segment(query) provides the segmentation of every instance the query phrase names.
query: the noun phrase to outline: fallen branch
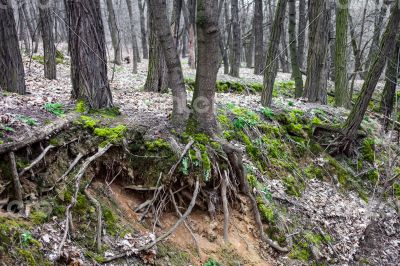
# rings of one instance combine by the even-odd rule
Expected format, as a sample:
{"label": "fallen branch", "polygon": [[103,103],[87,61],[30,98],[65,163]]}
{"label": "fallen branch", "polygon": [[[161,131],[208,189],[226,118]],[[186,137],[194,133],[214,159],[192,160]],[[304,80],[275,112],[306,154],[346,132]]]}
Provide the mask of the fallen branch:
{"label": "fallen branch", "polygon": [[55,146],[52,145],[48,145],[42,152],[30,165],[26,167],[19,173],[19,177],[20,177],[25,173],[30,170],[43,159],[49,150],[55,147]]}
{"label": "fallen branch", "polygon": [[78,154],[74,160],[70,165],[66,172],[59,178],[57,179],[56,183],[57,183],[64,179],[73,169],[84,156],[84,154],[80,153],[78,153]]}
{"label": "fallen branch", "polygon": [[11,172],[13,180],[14,194],[16,200],[22,203],[23,201],[23,191],[19,176],[17,170],[16,162],[15,159],[15,155],[13,151],[9,152],[9,157]]}
{"label": "fallen branch", "polygon": [[[159,242],[164,240],[172,234],[178,227],[187,217],[192,211],[192,210],[195,205],[196,201],[199,191],[199,180],[197,179],[196,181],[195,188],[192,199],[187,210],[186,211],[179,219],[169,230],[159,237],[153,242],[146,245],[140,248],[135,250],[136,253],[138,253],[149,249],[156,245]],[[108,263],[114,260],[126,257],[127,256],[129,256],[133,253],[123,253],[112,257],[105,259],[103,263]]]}
{"label": "fallen branch", "polygon": [[83,176],[91,162],[92,162],[103,155],[113,144],[109,144],[103,148],[99,148],[98,152],[92,156],[86,159],[79,171],[75,177],[75,190],[74,195],[70,204],[67,206],[66,211],[65,228],[64,232],[63,237],[58,248],[57,257],[60,258],[62,249],[64,245],[69,231],[69,227],[72,220],[72,216],[70,210],[76,205],[78,193],[79,191],[80,182]]}

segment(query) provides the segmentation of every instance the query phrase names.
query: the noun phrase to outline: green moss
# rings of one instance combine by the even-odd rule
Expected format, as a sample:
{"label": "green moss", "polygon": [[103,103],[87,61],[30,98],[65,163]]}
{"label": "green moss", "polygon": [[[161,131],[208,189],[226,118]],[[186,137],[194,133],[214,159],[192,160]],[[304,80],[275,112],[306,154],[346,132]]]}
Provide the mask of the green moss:
{"label": "green moss", "polygon": [[44,65],[44,57],[40,55],[33,55],[32,58],[32,60],[37,62],[43,65]]}
{"label": "green moss", "polygon": [[88,209],[89,211],[90,206],[89,202],[87,200],[86,196],[83,194],[79,193],[77,197],[77,201],[75,205],[74,210],[75,211],[79,214],[82,215],[87,214]]}
{"label": "green moss", "polygon": [[371,170],[369,171],[363,175],[363,178],[365,178],[369,181],[373,183],[376,183],[379,177],[379,172],[376,170]]}
{"label": "green moss", "polygon": [[109,234],[114,236],[117,234],[118,230],[118,220],[116,215],[109,209],[104,207],[103,210],[102,209],[106,229]]}
{"label": "green moss", "polygon": [[307,166],[304,171],[307,177],[310,179],[316,178],[317,179],[322,180],[324,177],[323,169],[319,166],[314,164]]}
{"label": "green moss", "polygon": [[253,188],[257,187],[258,181],[257,182],[257,177],[251,174],[247,174],[247,178],[249,185]]}
{"label": "green moss", "polygon": [[289,175],[283,179],[283,182],[286,189],[286,193],[293,196],[298,197],[300,197],[302,192],[304,189],[304,184],[300,181],[291,175]]}
{"label": "green moss", "polygon": [[76,104],[75,111],[79,113],[86,113],[88,109],[87,105],[86,105],[85,101],[81,100],[79,100]]}
{"label": "green moss", "polygon": [[308,262],[312,256],[311,252],[307,244],[307,243],[302,242],[300,243],[294,244],[292,249],[289,254],[289,258],[303,261]]}
{"label": "green moss", "polygon": [[218,261],[213,258],[209,258],[204,264],[203,266],[219,266],[221,265]]}
{"label": "green moss", "polygon": [[106,259],[103,255],[96,253],[92,251],[86,251],[85,254],[85,256],[89,257],[95,260],[96,262],[101,264],[105,262]]}
{"label": "green moss", "polygon": [[259,210],[262,217],[266,222],[270,224],[274,224],[275,222],[275,216],[273,207],[265,205],[263,200],[261,199],[263,198],[258,197],[257,200]]}
{"label": "green moss", "polygon": [[88,128],[94,130],[94,129],[99,121],[89,116],[82,115],[77,123],[78,124],[82,125],[84,128]]}
{"label": "green moss", "polygon": [[64,54],[60,51],[58,50],[56,50],[56,59],[59,59],[64,60],[65,58]]}
{"label": "green moss", "polygon": [[393,189],[395,197],[398,199],[400,199],[400,183],[396,182],[393,184]]}
{"label": "green moss", "polygon": [[173,265],[190,265],[190,257],[189,253],[177,249],[172,245],[168,243],[163,243],[157,246],[157,258],[164,258],[168,257],[168,264]]}
{"label": "green moss", "polygon": [[36,261],[31,251],[26,249],[17,249],[17,250],[19,254],[25,261],[29,266],[33,266],[37,265]]}
{"label": "green moss", "polygon": [[158,139],[151,141],[147,141],[145,144],[145,146],[148,151],[155,152],[163,150],[170,150],[171,148],[170,144],[165,140],[163,139]]}
{"label": "green moss", "polygon": [[251,88],[256,92],[261,92],[263,89],[263,84],[261,83],[253,83],[252,85],[251,83]]}
{"label": "green moss", "polygon": [[105,139],[105,142],[103,142],[103,146],[108,143],[114,143],[122,139],[127,130],[127,127],[124,125],[118,125],[118,126],[110,128],[95,128],[94,130],[94,134]]}
{"label": "green moss", "polygon": [[99,115],[106,118],[114,118],[122,114],[121,113],[120,108],[115,106],[115,107],[99,109],[93,109],[89,110],[89,114],[94,114]]}
{"label": "green moss", "polygon": [[373,163],[375,159],[375,143],[374,139],[370,138],[367,138],[363,141],[361,150],[363,159],[368,162],[371,163]]}
{"label": "green moss", "polygon": [[229,117],[225,114],[218,114],[217,119],[221,126],[222,126],[229,129],[232,128],[232,122]]}
{"label": "green moss", "polygon": [[231,141],[235,138],[235,131],[231,130],[225,130],[224,132],[223,130],[223,135],[226,140]]}
{"label": "green moss", "polygon": [[31,221],[36,225],[38,225],[42,224],[46,222],[48,218],[48,216],[45,212],[41,211],[33,211],[30,216]]}

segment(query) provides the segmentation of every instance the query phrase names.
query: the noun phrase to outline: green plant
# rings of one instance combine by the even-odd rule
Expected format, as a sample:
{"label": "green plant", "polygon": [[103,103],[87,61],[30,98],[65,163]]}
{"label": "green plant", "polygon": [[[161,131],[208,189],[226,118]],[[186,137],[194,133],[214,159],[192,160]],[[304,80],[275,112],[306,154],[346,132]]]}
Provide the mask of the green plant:
{"label": "green plant", "polygon": [[64,114],[64,108],[63,104],[59,103],[46,103],[44,107],[46,111],[47,111],[57,116],[60,116]]}
{"label": "green plant", "polygon": [[203,266],[220,266],[220,262],[219,264],[214,258],[209,258],[204,264]]}
{"label": "green plant", "polygon": [[272,119],[274,115],[274,113],[271,108],[266,107],[261,109],[261,113],[266,117],[270,119]]}
{"label": "green plant", "polygon": [[38,122],[37,120],[33,118],[28,116],[20,115],[21,116],[17,116],[17,119],[22,122],[30,126],[35,126],[39,123]]}

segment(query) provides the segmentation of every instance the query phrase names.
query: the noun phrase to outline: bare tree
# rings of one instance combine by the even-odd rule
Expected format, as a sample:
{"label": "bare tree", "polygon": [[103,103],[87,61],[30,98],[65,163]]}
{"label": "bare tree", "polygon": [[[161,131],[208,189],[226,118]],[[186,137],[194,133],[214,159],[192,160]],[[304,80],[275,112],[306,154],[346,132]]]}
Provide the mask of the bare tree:
{"label": "bare tree", "polygon": [[254,57],[254,74],[258,75],[262,73],[264,57],[263,34],[263,1],[261,0],[255,0],[254,3],[254,10],[253,27],[255,48]]}
{"label": "bare tree", "polygon": [[117,24],[117,22],[113,5],[112,0],[106,0],[107,7],[108,13],[108,22],[112,41],[112,45],[114,49],[114,60],[115,64],[120,65],[121,65],[122,61],[121,46],[121,38],[119,30]]}
{"label": "bare tree", "polygon": [[231,15],[232,33],[231,54],[230,72],[229,74],[234,77],[239,77],[239,73],[241,58],[241,36],[239,20],[239,13],[238,0],[231,0]]}
{"label": "bare tree", "polygon": [[148,59],[148,48],[147,39],[148,39],[147,35],[145,19],[145,7],[146,1],[144,0],[138,0],[138,4],[140,17],[140,21],[141,37],[141,41],[143,56],[144,59]]}
{"label": "bare tree", "polygon": [[53,15],[51,9],[53,6],[49,4],[47,0],[39,0],[39,11],[41,30],[43,43],[44,53],[44,72],[45,78],[50,79],[57,79],[56,60],[56,51],[54,38],[53,31],[53,24],[54,26]]}
{"label": "bare tree", "polygon": [[133,69],[133,73],[136,74],[137,72],[137,66],[139,59],[139,53],[138,49],[137,40],[136,34],[134,21],[133,14],[132,0],[126,0],[126,3],[128,8],[130,27],[131,34],[132,50],[132,57]]}
{"label": "bare tree", "polygon": [[303,82],[302,75],[300,71],[300,69],[297,49],[296,30],[296,7],[295,0],[289,0],[289,28],[288,26],[289,35],[290,51],[292,71],[292,77],[294,78],[295,82],[296,89],[295,90],[295,95],[297,98],[302,96],[303,90]]}

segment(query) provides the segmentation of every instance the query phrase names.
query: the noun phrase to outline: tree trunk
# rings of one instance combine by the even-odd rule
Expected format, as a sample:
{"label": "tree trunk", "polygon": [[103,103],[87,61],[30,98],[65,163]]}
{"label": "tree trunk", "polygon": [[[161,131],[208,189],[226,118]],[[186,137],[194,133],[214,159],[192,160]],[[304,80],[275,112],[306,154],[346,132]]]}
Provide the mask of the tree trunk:
{"label": "tree trunk", "polygon": [[327,104],[327,87],[326,89],[327,81],[327,57],[329,41],[329,34],[328,30],[329,20],[329,12],[326,1],[322,0],[311,0],[309,7],[309,15],[310,24],[309,45],[307,65],[307,76],[303,96],[311,102],[319,102],[323,104]]}
{"label": "tree trunk", "polygon": [[299,0],[299,15],[298,36],[298,54],[299,64],[300,68],[303,68],[304,64],[304,56],[305,44],[306,28],[307,24],[306,15],[306,0]]}
{"label": "tree trunk", "polygon": [[284,23],[283,25],[281,37],[281,53],[280,51],[281,64],[282,72],[284,73],[288,73],[290,72],[289,68],[289,64],[288,59],[289,58],[287,46],[286,37],[286,33],[287,31]]}
{"label": "tree trunk", "polygon": [[26,93],[24,68],[19,47],[17,31],[12,7],[8,0],[0,0],[2,7],[0,10],[0,89],[21,94],[25,94]]}
{"label": "tree trunk", "polygon": [[303,90],[303,84],[302,75],[300,71],[298,55],[297,51],[296,28],[296,5],[295,0],[289,0],[289,28],[288,26],[289,35],[290,51],[292,71],[292,77],[294,78],[295,82],[296,89],[295,90],[295,97],[298,98],[302,96]]}
{"label": "tree trunk", "polygon": [[386,82],[384,87],[380,104],[380,112],[384,115],[385,119],[385,127],[387,128],[389,124],[389,119],[387,119],[391,117],[393,111],[393,107],[396,95],[396,90],[399,73],[398,73],[400,65],[398,64],[400,48],[400,35],[399,33],[397,44],[396,42],[396,47],[393,51],[391,56],[388,58],[385,76],[386,78]]}
{"label": "tree trunk", "polygon": [[186,122],[189,112],[187,106],[187,95],[179,56],[176,44],[170,30],[168,21],[166,0],[149,0],[151,14],[151,19],[157,29],[157,33],[163,52],[168,70],[169,84],[172,90],[173,98],[173,107],[172,120],[175,127],[182,129]]}
{"label": "tree trunk", "polygon": [[254,42],[255,46],[254,55],[254,74],[259,75],[261,74],[264,66],[263,64],[264,60],[264,56],[263,35],[263,1],[261,0],[255,0],[254,3],[254,11],[253,26]]}
{"label": "tree trunk", "polygon": [[145,7],[146,1],[144,0],[138,0],[139,13],[140,17],[140,21],[141,37],[141,42],[143,55],[143,59],[147,59],[149,58],[149,54],[147,40],[148,39],[147,35],[145,17]]}
{"label": "tree trunk", "polygon": [[191,120],[194,120],[197,130],[206,132],[212,134],[219,130],[215,115],[214,105],[215,101],[215,86],[217,77],[219,62],[218,63],[219,53],[219,44],[220,36],[218,20],[218,3],[214,0],[197,0],[197,16],[198,14],[197,25],[198,59],[197,63],[196,80],[193,97],[192,104],[193,115]]}
{"label": "tree trunk", "polygon": [[99,0],[88,0],[82,1],[66,0],[66,7],[68,19],[70,23],[69,30],[69,42],[71,58],[71,76],[73,88],[72,95],[73,98],[86,100],[90,107],[96,109],[112,107],[113,105],[112,96],[108,82],[107,71],[106,54],[104,28],[101,17],[100,3]]}
{"label": "tree trunk", "polygon": [[[329,80],[334,81],[336,76],[335,72],[335,68],[336,48],[336,29],[334,23],[334,17],[330,17],[329,20],[329,38],[328,36],[329,44],[329,58],[328,62],[329,62],[328,66],[329,74],[328,72]],[[331,2],[330,5],[330,14],[335,14],[336,8],[336,2]],[[347,48],[347,43],[346,46]]]}
{"label": "tree trunk", "polygon": [[391,54],[396,43],[392,41],[396,39],[398,31],[400,19],[400,10],[398,1],[395,1],[391,10],[391,13],[385,32],[382,37],[379,50],[368,72],[368,74],[362,88],[361,93],[358,98],[356,103],[346,121],[343,127],[343,133],[345,140],[355,140],[357,133],[363,119],[376,86],[382,73],[387,57]]}
{"label": "tree trunk", "polygon": [[335,53],[335,106],[349,107],[350,102],[348,89],[347,74],[347,57],[346,53],[347,43],[348,16],[348,0],[340,0],[339,5],[336,10],[336,30]]}
{"label": "tree trunk", "polygon": [[53,33],[53,21],[52,6],[48,6],[48,0],[40,0],[39,3],[40,4],[39,11],[40,20],[42,37],[43,42],[44,56],[44,74],[45,78],[53,80],[57,78],[56,61],[56,51],[54,38]]}
{"label": "tree trunk", "polygon": [[117,24],[114,8],[112,2],[112,0],[106,0],[107,7],[108,13],[108,22],[112,41],[112,45],[114,50],[114,60],[115,64],[120,65],[121,65],[122,61],[121,46],[121,38],[119,30]]}
{"label": "tree trunk", "polygon": [[234,77],[239,77],[240,64],[241,60],[241,35],[239,19],[239,13],[238,0],[231,0],[231,20],[232,28],[231,26],[232,32],[232,45],[231,49],[232,54],[231,59],[232,57],[230,72],[229,74]]}
{"label": "tree trunk", "polygon": [[269,45],[267,54],[265,67],[264,74],[263,89],[261,98],[261,102],[263,106],[271,106],[272,102],[272,94],[276,76],[277,72],[277,57],[279,54],[278,50],[284,23],[287,0],[279,0],[278,5],[275,12],[275,17],[273,22]]}
{"label": "tree trunk", "polygon": [[188,18],[189,23],[188,34],[188,44],[189,56],[188,60],[189,66],[192,70],[196,68],[196,34],[195,29],[196,29],[195,25],[196,21],[196,0],[188,0],[186,6],[185,4],[184,10],[187,14],[186,15]]}
{"label": "tree trunk", "polygon": [[25,24],[26,20],[25,19],[21,5],[21,0],[20,0],[17,2],[18,8],[18,15],[19,33],[19,37],[20,41],[22,39],[24,43],[25,52],[29,54],[30,52],[30,46],[28,38],[26,31]]}
{"label": "tree trunk", "polygon": [[180,23],[182,7],[182,2],[185,0],[173,0],[173,6],[171,24],[171,29],[173,33],[173,37],[175,42],[175,46],[178,47],[179,47],[179,37]]}
{"label": "tree trunk", "polygon": [[168,85],[168,77],[167,68],[164,55],[159,39],[157,35],[157,28],[153,18],[150,14],[150,9],[148,6],[148,10],[149,16],[148,15],[149,23],[149,30],[150,28],[149,37],[149,56],[148,69],[146,81],[144,87],[144,91],[157,92],[166,92]]}
{"label": "tree trunk", "polygon": [[126,2],[128,9],[130,24],[131,37],[132,45],[132,57],[133,69],[133,73],[136,74],[137,72],[138,56],[138,51],[136,34],[133,16],[133,13],[132,0],[126,0]]}

